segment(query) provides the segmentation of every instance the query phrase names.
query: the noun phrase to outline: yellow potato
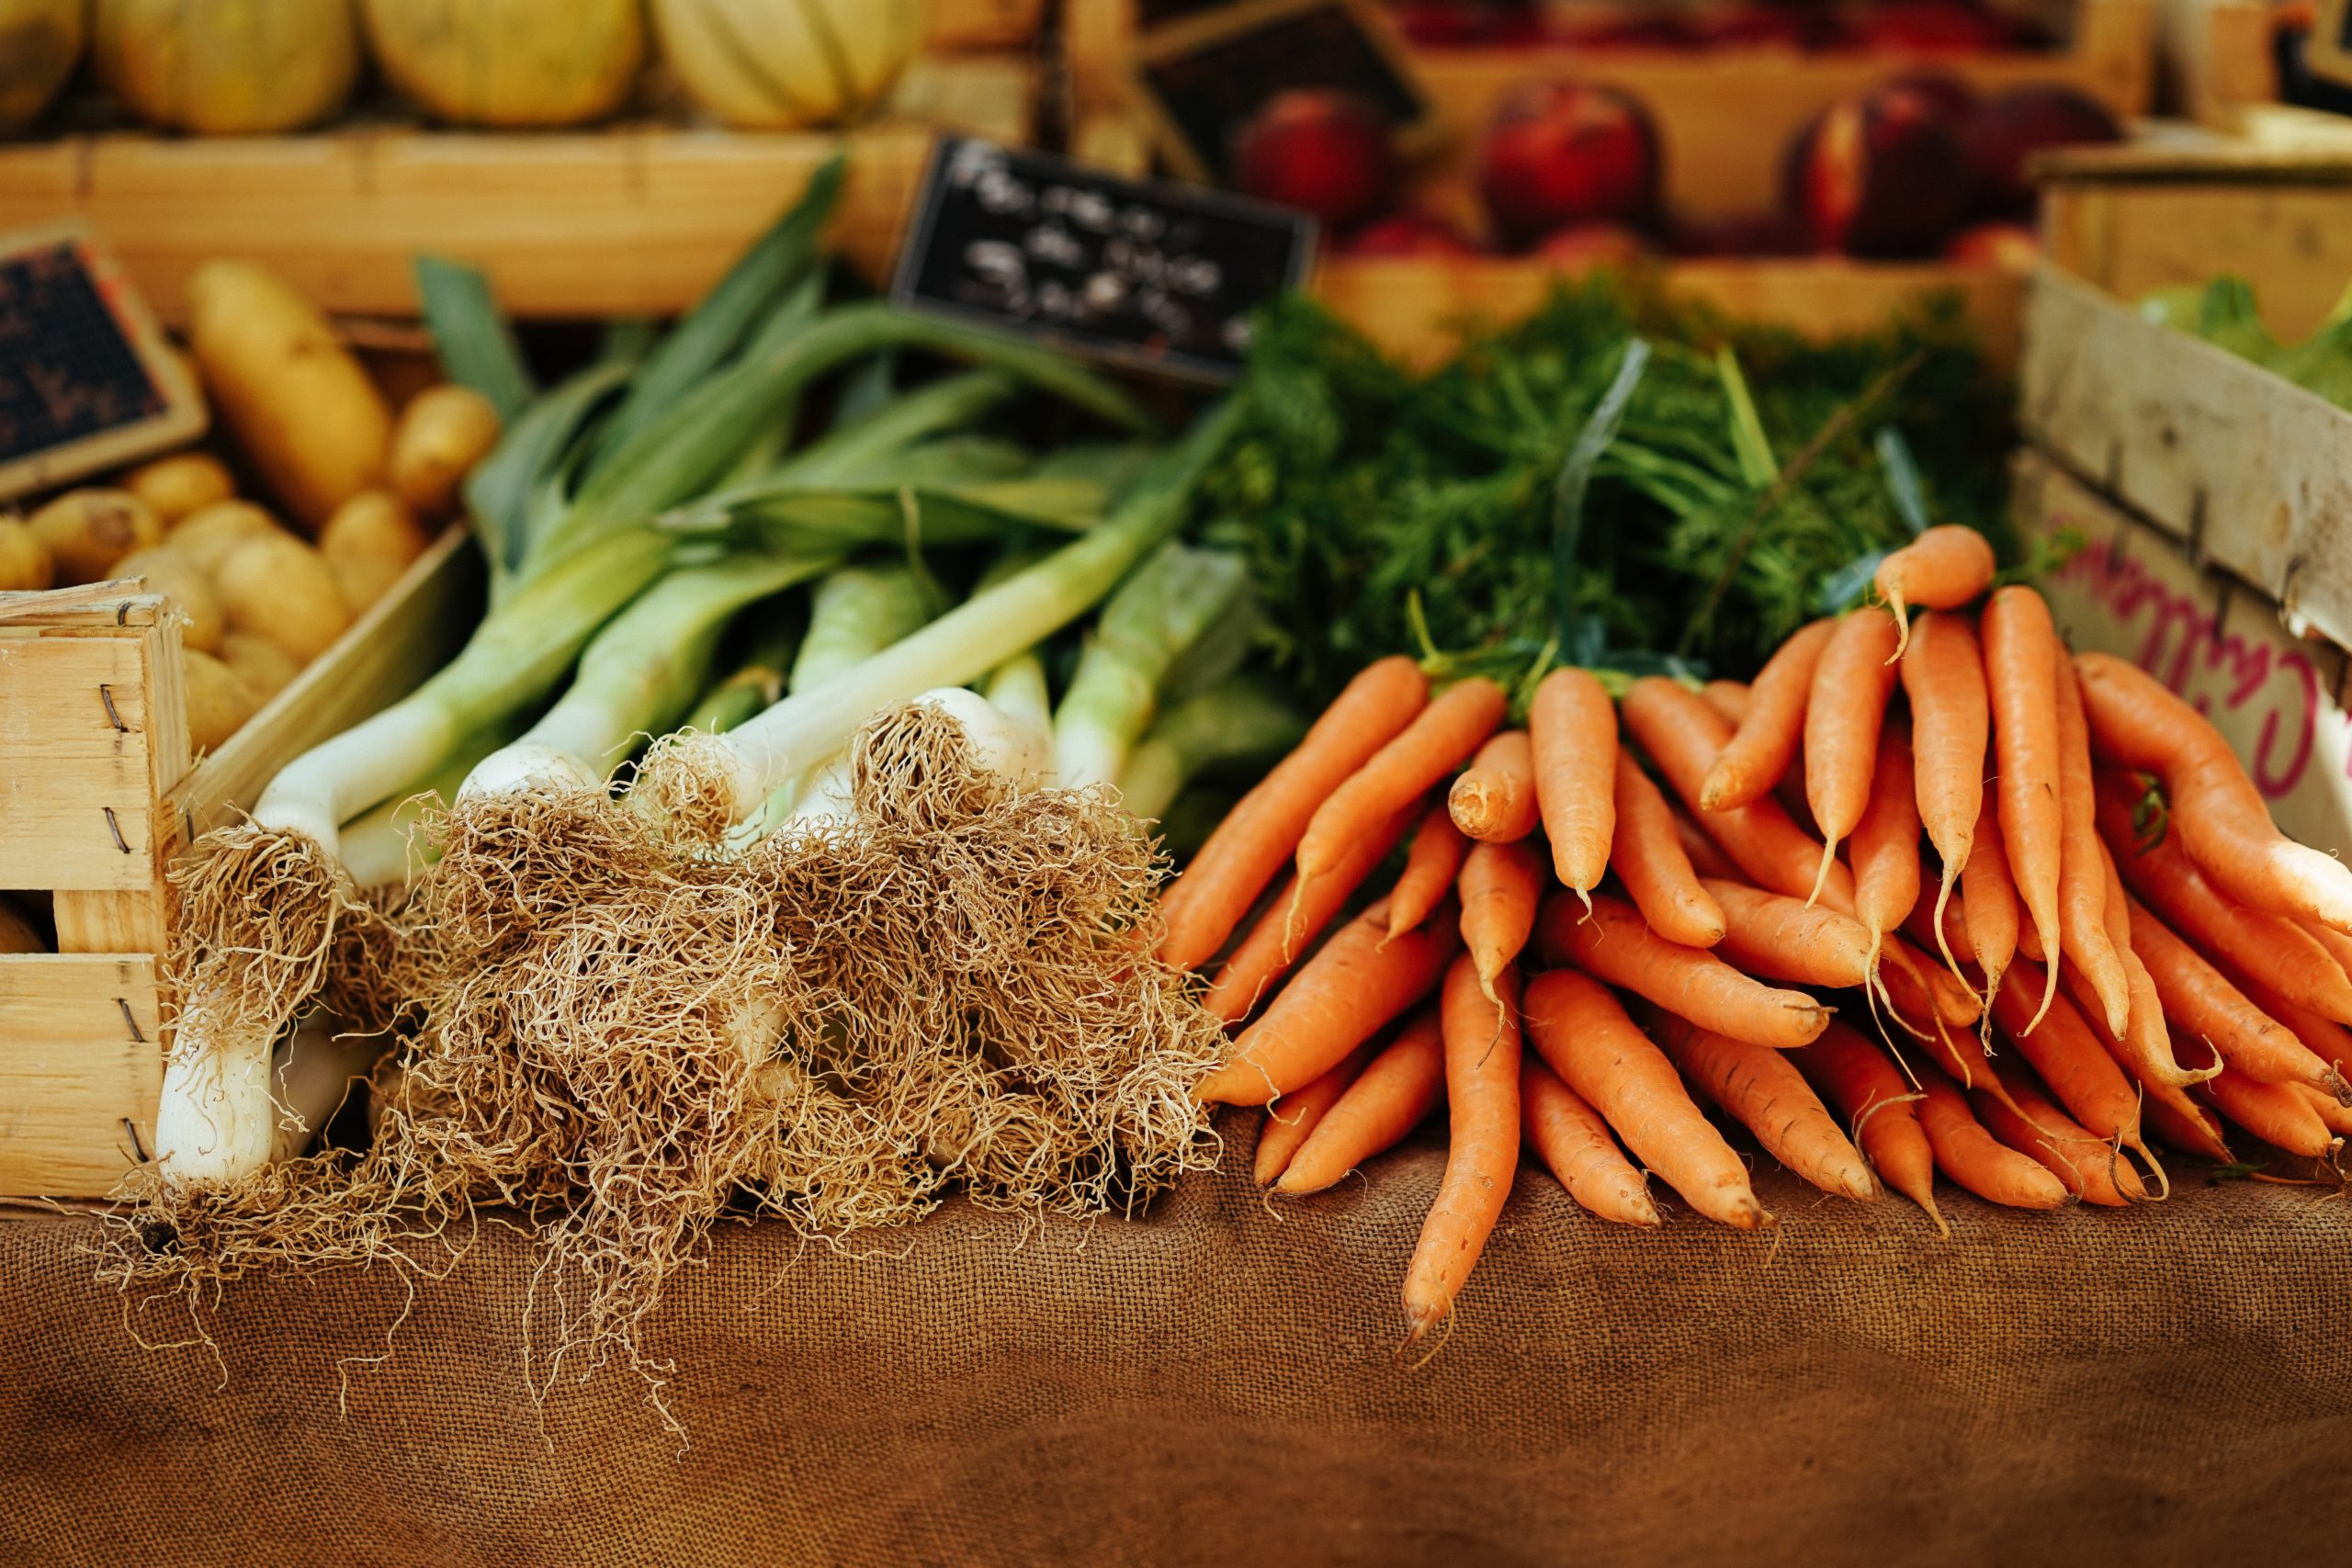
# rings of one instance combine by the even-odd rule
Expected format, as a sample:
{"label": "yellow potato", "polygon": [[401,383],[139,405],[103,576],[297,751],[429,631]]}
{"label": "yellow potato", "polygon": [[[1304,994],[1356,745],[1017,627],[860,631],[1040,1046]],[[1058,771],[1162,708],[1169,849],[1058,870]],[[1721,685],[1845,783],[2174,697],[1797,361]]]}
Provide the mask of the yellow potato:
{"label": "yellow potato", "polygon": [[185,617],[182,633],[184,647],[209,652],[217,650],[225,629],[225,615],[209,574],[196,560],[167,544],[137,551],[118,563],[114,570],[118,578],[145,578],[148,592],[164,594],[177,606]]}
{"label": "yellow potato", "polygon": [[315,530],[345,499],[384,482],[392,427],[391,412],[358,361],[336,340],[321,312],[277,276],[252,262],[216,259],[196,269],[187,285],[191,345],[216,409],[268,488],[306,530]]}
{"label": "yellow potato", "polygon": [[53,585],[54,565],[47,544],[23,521],[11,517],[0,517],[0,591],[43,591]]}
{"label": "yellow potato", "polygon": [[169,526],[207,506],[232,498],[236,492],[234,480],[223,462],[207,452],[193,451],[175,454],[147,463],[124,477],[123,487],[147,502]]}
{"label": "yellow potato", "polygon": [[216,750],[259,710],[259,702],[242,680],[217,658],[192,649],[185,653],[185,676],[187,708],[192,749],[199,752]]}
{"label": "yellow potato", "polygon": [[333,571],[347,603],[355,611],[364,609],[390,588],[430,543],[429,535],[398,497],[387,491],[372,491],[360,493],[339,507],[320,532],[318,547]]}
{"label": "yellow potato", "polygon": [[28,953],[48,952],[47,944],[27,916],[9,899],[0,897],[0,953]]}
{"label": "yellow potato", "polygon": [[232,631],[224,634],[217,655],[232,670],[260,702],[266,704],[295,679],[302,666],[275,642],[247,632]]}
{"label": "yellow potato", "polygon": [[170,531],[167,541],[173,548],[196,560],[209,573],[217,573],[220,563],[239,546],[251,538],[286,532],[266,510],[246,501],[233,500],[213,503],[189,515]]}
{"label": "yellow potato", "polygon": [[163,522],[147,503],[124,490],[79,489],[57,497],[33,513],[28,524],[51,553],[56,584],[64,586],[105,581],[116,563],[132,551],[160,543],[164,535]]}
{"label": "yellow potato", "polygon": [[324,558],[311,546],[288,535],[274,533],[246,540],[227,556],[214,575],[230,629],[263,636],[305,664],[334,642],[355,617]]}
{"label": "yellow potato", "polygon": [[436,518],[451,516],[458,511],[461,481],[497,443],[502,429],[497,411],[485,397],[469,388],[447,383],[419,393],[402,412],[393,433],[389,472],[394,491],[422,516]]}

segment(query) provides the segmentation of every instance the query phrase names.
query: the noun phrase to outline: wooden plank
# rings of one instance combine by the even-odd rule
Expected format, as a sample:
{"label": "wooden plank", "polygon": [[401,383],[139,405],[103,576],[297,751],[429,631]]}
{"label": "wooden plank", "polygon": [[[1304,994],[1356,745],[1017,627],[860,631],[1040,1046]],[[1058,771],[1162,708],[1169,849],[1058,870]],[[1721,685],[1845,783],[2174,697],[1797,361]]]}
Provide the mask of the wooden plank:
{"label": "wooden plank", "polygon": [[63,953],[161,953],[169,947],[169,891],[161,886],[136,892],[89,891],[58,891],[52,900],[57,951]]}
{"label": "wooden plank", "polygon": [[479,620],[483,568],[468,534],[453,527],[331,648],[312,662],[220,750],[200,761],[171,795],[172,821],[189,838],[228,822],[237,810],[250,808],[272,777],[291,759],[406,695],[460,649]]}
{"label": "wooden plank", "polygon": [[2157,20],[2157,55],[2177,107],[2202,123],[2227,128],[2234,126],[2245,106],[2276,100],[2278,86],[2270,47],[2275,22],[2265,0],[2161,0]]}
{"label": "wooden plank", "polygon": [[2153,324],[2119,300],[2086,283],[2047,266],[2035,277],[2027,306],[2019,419],[2035,443],[2068,468],[2278,603],[2296,629],[2313,629],[2342,646],[2352,642],[2352,415],[2233,355],[2189,336]]}
{"label": "wooden plank", "polygon": [[932,51],[966,51],[1023,48],[1035,40],[1043,22],[1046,0],[930,0],[931,24],[926,42]]}
{"label": "wooden plank", "polygon": [[2019,452],[2013,468],[2013,515],[2029,536],[2050,540],[2071,534],[2081,547],[2041,584],[2061,629],[2074,649],[2104,651],[2133,660],[2199,705],[2229,739],[2283,831],[2335,853],[2352,852],[2352,718],[2343,705],[2346,660],[2340,647],[2296,637],[2282,623],[2277,604],[2241,582],[2196,560],[2186,545],[2121,510],[2031,448]]}
{"label": "wooden plank", "polygon": [[126,1174],[142,1151],[151,1151],[164,1060],[153,961],[143,956],[30,955],[0,957],[0,1190],[17,1195],[101,1196]]}
{"label": "wooden plank", "polygon": [[[1996,363],[2015,362],[2023,279],[1994,269],[1933,264],[1880,265],[1808,258],[1796,260],[1677,262],[1663,268],[1662,280],[1669,292],[1711,303],[1731,314],[1787,326],[1815,337],[1874,330],[1903,310],[1917,309],[1923,297],[1944,289],[1957,292]],[[1529,313],[1541,304],[1560,276],[1541,262],[1520,258],[1379,258],[1340,255],[1325,259],[1313,283],[1317,297],[1390,352],[1422,367],[1442,359],[1457,344],[1464,321],[1503,324]]]}
{"label": "wooden plank", "polygon": [[694,302],[844,140],[852,161],[833,237],[871,275],[884,272],[926,159],[934,124],[1017,141],[1033,123],[1035,72],[1022,60],[920,62],[896,100],[899,116],[846,134],[737,132],[639,124],[590,131],[522,135],[371,129],[296,137],[173,139],[111,134],[59,145],[0,146],[0,210],[25,223],[79,216],[113,240],[130,276],[166,318],[184,317],[186,278],[200,262],[223,254],[268,264],[323,310],[354,315],[413,316],[413,255],[429,250],[482,265],[504,305],[521,315],[570,317],[674,312]]}
{"label": "wooden plank", "polygon": [[155,886],[161,853],[152,818],[156,792],[149,730],[151,710],[141,631],[111,636],[19,636],[0,637],[0,887],[141,890]]}

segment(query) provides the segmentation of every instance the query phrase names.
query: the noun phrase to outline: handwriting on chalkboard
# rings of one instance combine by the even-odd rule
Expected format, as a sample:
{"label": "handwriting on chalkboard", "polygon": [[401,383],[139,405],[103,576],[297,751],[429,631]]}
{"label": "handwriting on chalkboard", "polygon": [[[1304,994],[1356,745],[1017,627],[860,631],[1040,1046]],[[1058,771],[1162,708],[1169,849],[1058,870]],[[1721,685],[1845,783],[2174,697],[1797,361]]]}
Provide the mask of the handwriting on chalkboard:
{"label": "handwriting on chalkboard", "polygon": [[1063,342],[1081,352],[1195,379],[1229,380],[1238,372],[1253,312],[1303,279],[1313,252],[1314,226],[1303,214],[1195,187],[1125,179],[1046,154],[1010,150],[975,138],[943,137],[934,152],[892,293],[901,303]]}
{"label": "handwriting on chalkboard", "polygon": [[162,414],[165,401],[69,242],[0,258],[0,464]]}

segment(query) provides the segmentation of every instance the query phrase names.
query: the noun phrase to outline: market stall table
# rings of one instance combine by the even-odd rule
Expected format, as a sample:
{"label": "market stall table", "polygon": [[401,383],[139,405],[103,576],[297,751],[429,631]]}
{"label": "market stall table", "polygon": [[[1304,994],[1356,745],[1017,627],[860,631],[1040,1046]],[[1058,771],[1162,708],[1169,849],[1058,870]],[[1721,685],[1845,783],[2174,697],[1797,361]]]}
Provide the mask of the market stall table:
{"label": "market stall table", "polygon": [[[1418,1372],[1393,1367],[1397,1282],[1442,1156],[1415,1146],[1326,1198],[1270,1212],[1239,1174],[1190,1180],[1143,1223],[1021,1224],[957,1201],[914,1230],[864,1237],[855,1254],[799,1243],[783,1226],[732,1227],[673,1287],[651,1338],[679,1367],[669,1398],[686,1435],[666,1431],[627,1368],[568,1369],[537,1414],[524,1393],[519,1321],[535,1259],[517,1235],[487,1227],[450,1280],[424,1286],[378,1365],[407,1290],[388,1271],[240,1281],[224,1295],[211,1353],[134,1345],[117,1293],[93,1283],[83,1218],[0,1224],[7,1370],[0,1383],[0,1557],[11,1562],[605,1563],[1730,1563],[2339,1562],[2352,1513],[2340,1471],[2352,1428],[2352,1212],[2330,1189],[2189,1181],[2171,1202],[2122,1212],[2003,1213],[1951,1192],[1949,1242],[1899,1198],[1860,1208],[1762,1174],[1780,1235],[1744,1236],[1677,1211],[1660,1234],[1612,1229],[1577,1211],[1549,1178],[1525,1172],[1443,1352]],[[1246,1170],[1249,1135],[1233,1118],[1227,1166]]]}

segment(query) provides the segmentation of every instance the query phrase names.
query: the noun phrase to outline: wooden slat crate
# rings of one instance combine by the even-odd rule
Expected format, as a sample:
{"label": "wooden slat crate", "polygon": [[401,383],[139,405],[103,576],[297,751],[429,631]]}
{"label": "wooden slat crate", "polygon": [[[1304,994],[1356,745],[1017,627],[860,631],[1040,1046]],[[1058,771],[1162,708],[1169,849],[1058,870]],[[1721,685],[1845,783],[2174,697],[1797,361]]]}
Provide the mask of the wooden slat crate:
{"label": "wooden slat crate", "polygon": [[431,251],[481,265],[504,307],[524,317],[580,317],[673,313],[693,304],[845,139],[851,167],[833,238],[870,275],[885,273],[939,127],[1023,141],[1033,126],[1035,69],[1018,56],[918,60],[884,118],[849,133],[751,133],[642,122],[577,132],[507,134],[373,127],[288,137],[187,139],[116,133],[0,147],[0,213],[11,226],[81,217],[108,240],[135,283],[167,320],[182,317],[185,279],[205,259],[233,254],[264,263],[327,311],[356,316],[413,316],[413,256]]}
{"label": "wooden slat crate", "polygon": [[2187,547],[2196,559],[2223,568],[2278,604],[2290,626],[2352,647],[2352,414],[2244,359],[2188,334],[2150,322],[2122,299],[2052,266],[2037,275],[2028,296],[2020,395],[2020,423],[2036,447]]}
{"label": "wooden slat crate", "polygon": [[2272,52],[2274,13],[2268,0],[2159,0],[2156,39],[2161,87],[2170,109],[2215,127],[2236,128],[2249,107],[2275,102],[2278,92],[2278,73]]}
{"label": "wooden slat crate", "polygon": [[978,51],[1021,49],[1035,43],[1044,20],[1046,0],[929,0],[931,17],[927,46],[938,51]]}
{"label": "wooden slat crate", "polygon": [[447,660],[473,623],[480,590],[479,556],[462,532],[450,531],[379,602],[217,751],[192,761],[186,716],[179,629],[162,599],[96,587],[0,597],[0,888],[50,894],[60,951],[0,956],[0,1195],[102,1196],[151,1151],[166,1041],[157,976],[172,918],[164,870],[189,840],[252,805],[279,765],[411,690],[424,671]]}

